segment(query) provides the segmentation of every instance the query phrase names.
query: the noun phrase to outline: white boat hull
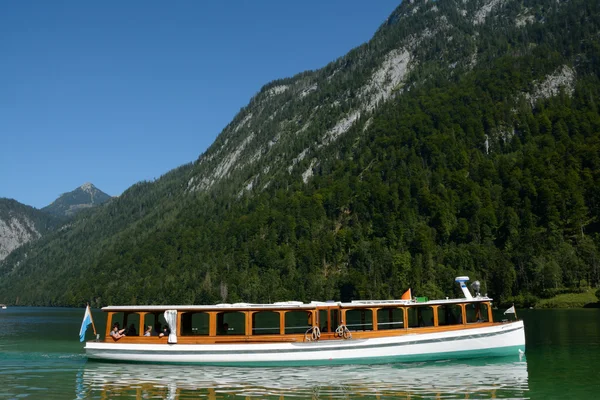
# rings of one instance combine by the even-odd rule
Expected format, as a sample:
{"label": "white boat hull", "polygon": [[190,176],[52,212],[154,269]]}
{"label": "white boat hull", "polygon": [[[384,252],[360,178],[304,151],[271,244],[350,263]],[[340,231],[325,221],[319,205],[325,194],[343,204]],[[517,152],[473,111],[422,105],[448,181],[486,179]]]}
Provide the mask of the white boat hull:
{"label": "white boat hull", "polygon": [[497,356],[518,355],[525,351],[525,338],[523,321],[517,321],[498,325],[442,332],[414,334],[378,338],[337,340],[323,340],[314,342],[288,343],[248,343],[199,345],[195,344],[139,344],[100,342],[87,342],[85,347],[88,358],[98,360],[132,362],[251,366],[279,366],[345,364],[367,364]]}

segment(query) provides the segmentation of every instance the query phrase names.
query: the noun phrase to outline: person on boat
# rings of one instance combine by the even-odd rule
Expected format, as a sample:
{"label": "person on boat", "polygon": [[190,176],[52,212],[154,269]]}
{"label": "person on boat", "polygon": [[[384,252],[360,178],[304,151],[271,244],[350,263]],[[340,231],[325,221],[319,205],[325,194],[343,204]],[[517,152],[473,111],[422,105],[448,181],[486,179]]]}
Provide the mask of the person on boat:
{"label": "person on boat", "polygon": [[148,325],[145,331],[144,336],[152,336],[152,326]]}
{"label": "person on boat", "polygon": [[163,330],[159,335],[159,337],[168,337],[170,333],[170,331],[166,325],[164,328],[163,326]]}
{"label": "person on boat", "polygon": [[129,336],[136,336],[137,334],[136,329],[134,324],[132,323],[129,327],[126,333]]}
{"label": "person on boat", "polygon": [[218,335],[226,335],[228,333],[229,327],[228,323],[223,323],[221,326],[219,332],[218,330]]}
{"label": "person on boat", "polygon": [[110,335],[114,340],[118,340],[121,338],[126,336],[125,331],[125,329],[119,329],[119,324],[117,323],[115,323],[112,330],[111,329]]}

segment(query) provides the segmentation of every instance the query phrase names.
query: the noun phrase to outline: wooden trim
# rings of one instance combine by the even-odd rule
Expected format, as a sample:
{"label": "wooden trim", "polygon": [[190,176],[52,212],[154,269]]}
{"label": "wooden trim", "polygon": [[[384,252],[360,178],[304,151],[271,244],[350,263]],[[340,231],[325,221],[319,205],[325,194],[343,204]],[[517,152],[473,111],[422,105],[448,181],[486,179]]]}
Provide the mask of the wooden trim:
{"label": "wooden trim", "polygon": [[209,315],[209,337],[214,337],[216,336],[217,326],[217,312],[215,311],[210,311],[206,313]]}
{"label": "wooden trim", "polygon": [[182,312],[178,310],[177,309],[177,313],[176,332],[177,330],[176,334],[178,337],[181,336],[182,328]]}
{"label": "wooden trim", "polygon": [[374,331],[378,331],[378,319],[377,312],[378,308],[371,308],[372,318],[372,330]]}
{"label": "wooden trim", "polygon": [[252,332],[252,327],[251,329],[252,323],[249,313],[255,313],[255,311],[243,311],[241,312],[244,316],[245,322],[245,335],[247,336],[251,336]]}
{"label": "wooden trim", "polygon": [[249,336],[253,336],[253,328],[255,325],[255,314],[259,311],[249,311],[245,312],[247,318],[245,323],[246,327],[246,335]]}
{"label": "wooden trim", "polygon": [[106,328],[105,339],[108,339],[110,336],[110,332],[112,328],[112,318],[114,313],[113,312],[109,312],[107,318],[107,323]]}
{"label": "wooden trim", "polygon": [[486,306],[487,304],[488,314],[488,322],[493,323],[493,315],[491,302],[485,302]]}
{"label": "wooden trim", "polygon": [[144,336],[145,330],[146,330],[145,317],[147,313],[148,312],[139,312],[139,319],[140,323],[139,330],[139,336]]}
{"label": "wooden trim", "polygon": [[276,311],[279,313],[280,329],[280,335],[285,335],[285,315],[286,311]]}

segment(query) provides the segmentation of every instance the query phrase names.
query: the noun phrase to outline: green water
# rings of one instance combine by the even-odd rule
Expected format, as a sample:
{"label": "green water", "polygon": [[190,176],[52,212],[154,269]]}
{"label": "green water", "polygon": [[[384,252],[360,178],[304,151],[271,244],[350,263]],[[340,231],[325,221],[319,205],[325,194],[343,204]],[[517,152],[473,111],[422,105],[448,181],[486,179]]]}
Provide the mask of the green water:
{"label": "green water", "polygon": [[[600,310],[522,310],[518,315],[525,320],[527,346],[526,357],[521,360],[517,357],[489,359],[367,366],[353,366],[290,368],[240,368],[114,364],[87,362],[77,337],[84,309],[36,308],[10,308],[0,312],[0,399],[59,399],[152,398],[185,399],[196,398],[219,399],[305,399],[485,399],[489,398],[532,399],[591,399],[600,397]],[[95,310],[98,332],[104,332],[102,313]],[[87,339],[93,338],[90,327]]]}

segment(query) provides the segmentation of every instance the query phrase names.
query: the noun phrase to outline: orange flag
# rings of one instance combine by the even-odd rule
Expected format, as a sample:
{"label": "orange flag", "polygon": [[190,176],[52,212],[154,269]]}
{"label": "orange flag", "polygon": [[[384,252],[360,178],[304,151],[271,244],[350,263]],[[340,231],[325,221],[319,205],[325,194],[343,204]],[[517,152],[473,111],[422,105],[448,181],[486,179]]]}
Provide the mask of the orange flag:
{"label": "orange flag", "polygon": [[409,288],[401,297],[402,300],[411,300],[412,298],[411,293],[411,289]]}

